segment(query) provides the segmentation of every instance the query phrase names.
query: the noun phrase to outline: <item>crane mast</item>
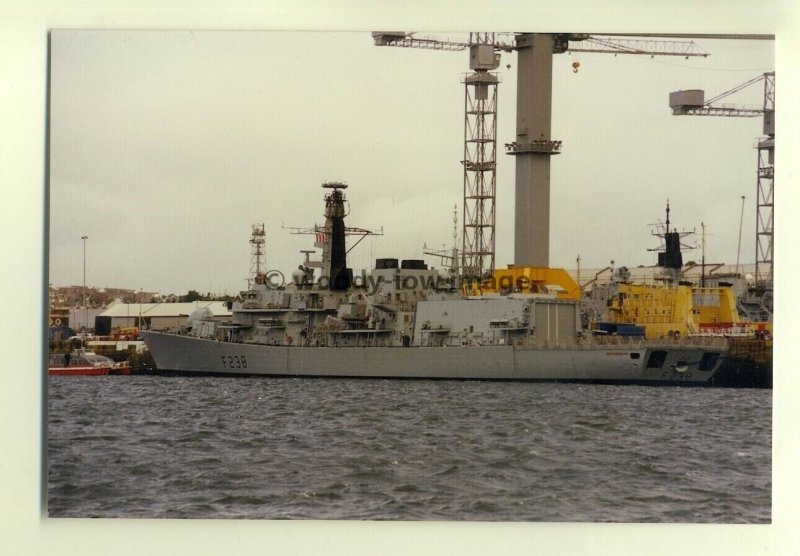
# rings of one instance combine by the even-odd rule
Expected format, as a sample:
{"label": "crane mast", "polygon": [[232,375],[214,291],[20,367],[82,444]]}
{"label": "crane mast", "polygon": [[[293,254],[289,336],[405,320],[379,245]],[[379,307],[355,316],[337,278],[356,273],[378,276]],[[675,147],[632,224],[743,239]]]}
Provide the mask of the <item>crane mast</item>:
{"label": "crane mast", "polygon": [[495,218],[497,147],[497,97],[499,78],[496,74],[489,71],[498,67],[499,57],[494,48],[494,33],[470,33],[470,68],[474,71],[464,77],[465,92],[463,170],[463,201],[461,269],[464,276],[482,278],[492,274],[495,268]]}
{"label": "crane mast", "polygon": [[764,116],[763,133],[767,136],[758,142],[757,215],[756,246],[756,285],[772,291],[774,276],[774,229],[773,225],[774,193],[775,102],[775,73],[764,73]]}
{"label": "crane mast", "polygon": [[550,160],[552,156],[560,153],[561,141],[553,140],[551,134],[553,52],[563,52],[567,42],[553,34],[537,33],[524,33],[517,36],[517,97],[516,136],[514,141],[506,146],[507,154],[515,156],[515,216],[514,267],[549,267]]}

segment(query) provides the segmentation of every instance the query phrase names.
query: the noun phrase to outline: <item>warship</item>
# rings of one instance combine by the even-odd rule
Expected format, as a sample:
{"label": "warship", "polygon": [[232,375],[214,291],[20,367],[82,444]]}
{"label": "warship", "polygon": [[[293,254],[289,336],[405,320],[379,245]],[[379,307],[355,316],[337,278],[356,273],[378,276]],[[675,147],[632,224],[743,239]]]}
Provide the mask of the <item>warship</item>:
{"label": "warship", "polygon": [[[264,272],[258,263],[250,284],[231,304],[231,320],[216,322],[208,311],[196,310],[179,330],[140,332],[161,373],[276,376],[512,380],[670,385],[709,385],[728,351],[728,341],[725,337],[684,334],[672,329],[654,338],[645,334],[645,325],[589,322],[582,308],[582,290],[563,268],[515,267],[493,270],[490,275],[468,276],[456,269],[430,269],[423,259],[377,258],[373,269],[356,277],[347,265],[346,184],[337,182],[324,183],[325,225],[314,226],[315,247],[321,249],[321,260],[310,260],[311,250],[287,281],[278,271]],[[251,243],[261,249],[264,239],[263,227],[254,226]]]}

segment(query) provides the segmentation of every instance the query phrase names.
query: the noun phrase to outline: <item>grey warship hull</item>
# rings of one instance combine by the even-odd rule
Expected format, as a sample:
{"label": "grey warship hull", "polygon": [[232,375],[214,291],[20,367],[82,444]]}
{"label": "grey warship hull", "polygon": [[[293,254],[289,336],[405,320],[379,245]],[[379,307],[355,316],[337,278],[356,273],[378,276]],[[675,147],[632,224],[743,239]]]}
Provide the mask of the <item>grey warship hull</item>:
{"label": "grey warship hull", "polygon": [[665,344],[621,343],[614,345],[589,345],[565,347],[471,346],[404,347],[398,346],[374,347],[323,347],[273,346],[221,341],[171,333],[141,332],[160,372],[226,375],[257,375],[291,377],[336,377],[512,380],[600,383],[700,385],[709,384],[720,362],[724,347],[720,345]]}

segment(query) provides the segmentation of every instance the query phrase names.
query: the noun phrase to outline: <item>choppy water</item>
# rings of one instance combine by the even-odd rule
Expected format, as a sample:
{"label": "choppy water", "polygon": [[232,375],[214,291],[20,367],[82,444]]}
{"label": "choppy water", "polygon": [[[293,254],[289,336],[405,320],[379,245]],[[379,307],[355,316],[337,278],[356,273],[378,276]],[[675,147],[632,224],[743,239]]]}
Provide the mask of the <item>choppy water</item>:
{"label": "choppy water", "polygon": [[49,378],[48,503],[50,517],[121,517],[315,519],[479,520],[768,523],[771,519],[771,390],[756,390],[450,381],[113,376]]}

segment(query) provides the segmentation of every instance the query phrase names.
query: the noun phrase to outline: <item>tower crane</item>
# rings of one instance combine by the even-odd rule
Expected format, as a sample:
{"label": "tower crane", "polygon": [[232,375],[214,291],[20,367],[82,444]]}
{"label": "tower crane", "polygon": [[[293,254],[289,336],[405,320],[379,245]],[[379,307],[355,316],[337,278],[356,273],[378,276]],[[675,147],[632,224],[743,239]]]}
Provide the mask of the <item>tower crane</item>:
{"label": "tower crane", "polygon": [[[755,268],[756,290],[763,294],[768,291],[770,300],[773,283],[773,242],[774,238],[773,223],[774,150],[775,144],[775,71],[765,73],[707,100],[703,90],[683,90],[670,93],[669,103],[674,115],[716,116],[733,117],[752,117],[763,116],[763,136],[757,143],[758,156],[756,218],[756,255]],[[763,106],[753,107],[718,103],[719,101],[745,88],[763,82]]]}
{"label": "tower crane", "polygon": [[373,32],[373,37],[376,45],[453,51],[469,49],[471,74],[465,76],[463,82],[465,86],[464,115],[463,179],[462,234],[460,269],[462,275],[481,278],[492,273],[495,267],[495,230],[497,97],[497,90],[500,78],[490,71],[499,67],[501,51],[510,52],[513,48],[513,36],[508,38],[496,33],[470,33],[469,43],[425,37],[418,37],[410,33]]}
{"label": "tower crane", "polygon": [[406,32],[372,32],[375,45],[452,51],[469,50],[472,73],[464,77],[465,95],[464,156],[463,161],[464,185],[461,270],[463,275],[482,277],[495,270],[496,129],[498,76],[490,71],[499,67],[501,52],[517,51],[517,115],[515,140],[505,144],[507,154],[515,156],[515,220],[514,267],[549,267],[550,173],[550,157],[560,153],[562,142],[551,138],[552,73],[552,55],[569,51],[692,57],[709,55],[692,42],[669,40],[615,38],[588,34],[552,33],[471,33],[468,42],[417,36]]}

